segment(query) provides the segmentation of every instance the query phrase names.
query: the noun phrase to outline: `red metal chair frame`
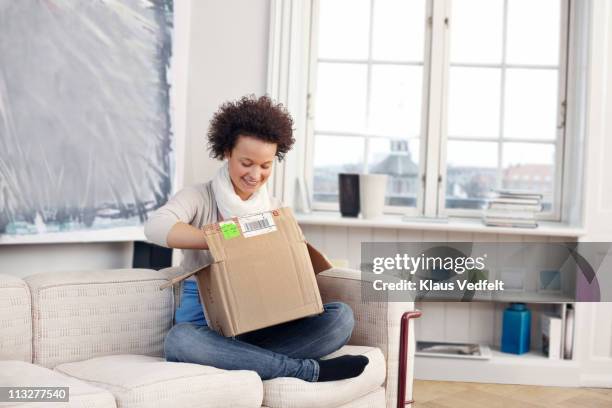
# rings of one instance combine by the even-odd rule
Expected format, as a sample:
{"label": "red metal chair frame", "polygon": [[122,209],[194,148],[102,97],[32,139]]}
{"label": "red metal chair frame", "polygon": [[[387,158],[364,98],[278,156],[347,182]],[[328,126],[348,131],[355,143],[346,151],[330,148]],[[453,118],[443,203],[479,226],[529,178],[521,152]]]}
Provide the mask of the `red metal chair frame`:
{"label": "red metal chair frame", "polygon": [[411,319],[417,318],[421,317],[421,311],[416,310],[403,313],[401,318],[400,335],[399,366],[397,404],[397,408],[403,408],[407,405],[411,404],[415,401],[413,399],[406,401],[406,384],[408,357],[409,323]]}

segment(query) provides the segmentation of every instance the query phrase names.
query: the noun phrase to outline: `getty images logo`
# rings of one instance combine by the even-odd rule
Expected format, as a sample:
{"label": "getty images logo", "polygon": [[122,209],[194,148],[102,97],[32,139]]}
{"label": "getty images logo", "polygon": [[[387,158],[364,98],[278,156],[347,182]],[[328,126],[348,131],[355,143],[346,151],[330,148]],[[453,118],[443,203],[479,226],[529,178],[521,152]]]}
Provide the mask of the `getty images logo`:
{"label": "getty images logo", "polygon": [[482,270],[486,268],[485,261],[487,254],[478,257],[464,256],[428,256],[422,253],[418,256],[413,256],[406,254],[398,254],[393,257],[373,257],[372,272],[376,274],[381,274],[386,271],[405,271],[413,275],[420,270],[442,270],[453,271],[458,274],[462,274],[466,271],[471,270]]}

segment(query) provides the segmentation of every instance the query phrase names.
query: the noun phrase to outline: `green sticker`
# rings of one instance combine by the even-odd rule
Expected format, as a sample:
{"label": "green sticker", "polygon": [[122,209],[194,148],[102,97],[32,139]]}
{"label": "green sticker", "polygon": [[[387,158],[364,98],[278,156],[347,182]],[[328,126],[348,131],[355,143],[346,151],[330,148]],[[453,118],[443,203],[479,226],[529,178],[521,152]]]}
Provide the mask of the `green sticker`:
{"label": "green sticker", "polygon": [[240,231],[237,226],[234,222],[228,222],[220,224],[221,231],[223,235],[223,236],[226,240],[234,238],[240,236]]}

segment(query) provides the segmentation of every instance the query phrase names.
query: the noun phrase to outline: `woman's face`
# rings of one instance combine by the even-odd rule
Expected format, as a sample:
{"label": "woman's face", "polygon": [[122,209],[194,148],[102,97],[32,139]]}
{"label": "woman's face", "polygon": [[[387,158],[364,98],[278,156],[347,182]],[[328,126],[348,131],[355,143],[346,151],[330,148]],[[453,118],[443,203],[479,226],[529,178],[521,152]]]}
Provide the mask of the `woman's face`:
{"label": "woman's face", "polygon": [[241,135],[238,139],[232,151],[225,154],[229,165],[229,173],[235,192],[242,200],[246,200],[266,182],[271,173],[273,162],[277,149],[277,144],[265,142],[254,137]]}

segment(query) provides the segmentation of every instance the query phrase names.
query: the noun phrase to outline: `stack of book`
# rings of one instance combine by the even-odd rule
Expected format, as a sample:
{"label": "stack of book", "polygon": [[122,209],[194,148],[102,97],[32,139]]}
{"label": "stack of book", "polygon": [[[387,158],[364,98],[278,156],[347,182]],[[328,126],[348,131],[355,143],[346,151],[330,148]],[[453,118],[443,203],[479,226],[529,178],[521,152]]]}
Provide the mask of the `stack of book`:
{"label": "stack of book", "polygon": [[562,318],[556,315],[542,314],[540,317],[540,327],[541,333],[542,351],[544,355],[551,359],[564,359],[564,354],[562,350],[562,341],[561,337],[563,333]]}
{"label": "stack of book", "polygon": [[518,227],[529,228],[533,228],[537,227],[536,214],[542,210],[542,195],[537,193],[526,192],[507,190],[501,190],[497,192],[497,197],[490,200],[487,208],[484,214],[484,224],[491,226]]}

